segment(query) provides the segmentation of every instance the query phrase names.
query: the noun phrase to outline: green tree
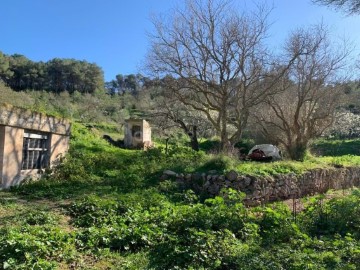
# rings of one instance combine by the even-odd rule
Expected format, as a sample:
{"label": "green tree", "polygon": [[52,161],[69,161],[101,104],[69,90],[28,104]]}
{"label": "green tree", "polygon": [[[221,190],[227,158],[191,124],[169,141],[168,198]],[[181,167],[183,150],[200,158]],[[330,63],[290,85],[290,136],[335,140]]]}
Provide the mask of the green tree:
{"label": "green tree", "polygon": [[126,75],[118,74],[115,79],[105,83],[105,87],[108,93],[112,95],[116,94],[121,95],[125,94],[127,92],[131,93],[133,95],[137,95],[143,86],[145,86],[150,80],[150,79],[140,74],[135,74],[137,75],[132,74]]}
{"label": "green tree", "polygon": [[0,79],[6,82],[13,74],[13,72],[9,69],[10,65],[9,62],[9,58],[0,51]]}
{"label": "green tree", "polygon": [[67,91],[71,93],[78,91],[81,93],[94,93],[96,90],[104,87],[103,71],[96,64],[90,63],[86,61],[80,61],[73,59],[63,59],[55,58],[46,63],[47,67],[47,79],[48,83],[47,90],[59,93],[63,91]]}
{"label": "green tree", "polygon": [[10,64],[9,68],[13,74],[6,82],[12,89],[19,90],[23,90],[27,88],[27,82],[25,77],[28,73],[28,67],[30,63],[30,60],[24,56],[19,54],[15,54],[10,56],[9,60],[9,64]]}

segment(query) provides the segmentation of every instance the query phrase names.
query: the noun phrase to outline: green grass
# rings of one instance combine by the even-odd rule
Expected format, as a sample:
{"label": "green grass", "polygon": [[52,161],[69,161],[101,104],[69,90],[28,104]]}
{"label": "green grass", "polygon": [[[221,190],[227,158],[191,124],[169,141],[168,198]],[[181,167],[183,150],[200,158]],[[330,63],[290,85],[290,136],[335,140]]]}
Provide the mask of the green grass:
{"label": "green grass", "polygon": [[[70,152],[64,162],[50,176],[30,185],[13,188],[14,192],[35,199],[39,198],[60,199],[76,198],[90,194],[97,194],[102,195],[117,192],[133,192],[158,186],[163,170],[172,170],[178,173],[207,172],[214,169],[220,174],[234,169],[241,174],[258,175],[271,175],[291,173],[300,174],[315,168],[350,166],[360,166],[360,157],[352,155],[332,156],[324,156],[320,157],[310,156],[303,162],[299,162],[286,160],[266,163],[246,161],[241,161],[236,158],[217,154],[207,154],[202,151],[196,152],[187,147],[170,143],[167,155],[162,146],[146,151],[122,149],[109,145],[105,140],[101,139],[101,125],[90,129],[78,123],[74,123],[72,132]],[[330,148],[333,144],[325,141],[320,141],[314,146],[319,149],[325,145]],[[358,142],[354,141],[353,147]]]}
{"label": "green grass", "polygon": [[360,155],[360,139],[348,140],[326,140],[322,139],[315,142],[312,146],[312,152],[315,154],[325,156],[334,156],[355,155]]}
{"label": "green grass", "polygon": [[[0,268],[17,269],[219,269],[312,269],[357,269],[360,259],[360,231],[358,225],[360,193],[356,190],[352,194],[325,202],[320,198],[313,198],[305,205],[305,209],[295,222],[290,210],[281,203],[248,209],[241,202],[244,195],[232,190],[224,191],[223,195],[203,201],[193,191],[183,190],[173,180],[159,181],[163,170],[168,169],[178,172],[205,172],[215,169],[221,174],[233,169],[243,174],[260,175],[273,175],[283,173],[293,173],[300,174],[309,169],[339,166],[360,166],[360,157],[351,154],[316,157],[310,155],[305,162],[283,161],[264,163],[245,161],[222,155],[208,154],[203,151],[195,152],[181,144],[171,143],[167,155],[162,147],[145,152],[113,147],[101,138],[101,133],[111,131],[111,127],[95,126],[90,129],[76,122],[73,127],[69,154],[62,164],[41,180],[0,192]],[[317,142],[317,147],[336,147],[328,142]]]}

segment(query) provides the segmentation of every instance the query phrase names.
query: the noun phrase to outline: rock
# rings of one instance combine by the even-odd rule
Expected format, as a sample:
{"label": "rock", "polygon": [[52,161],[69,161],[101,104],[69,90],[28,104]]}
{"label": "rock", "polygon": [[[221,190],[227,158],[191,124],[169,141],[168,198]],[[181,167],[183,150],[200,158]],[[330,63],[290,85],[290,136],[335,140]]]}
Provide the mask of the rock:
{"label": "rock", "polygon": [[238,173],[236,171],[232,170],[230,171],[226,174],[226,178],[231,181],[235,181],[237,179],[238,175]]}
{"label": "rock", "polygon": [[212,184],[214,185],[209,186],[208,190],[210,194],[214,195],[218,194],[220,189],[219,186]]}
{"label": "rock", "polygon": [[165,170],[163,173],[163,175],[166,175],[171,177],[174,176],[174,177],[178,174],[176,172],[169,170]]}
{"label": "rock", "polygon": [[210,187],[210,182],[208,181],[206,181],[204,185],[204,188],[207,189]]}
{"label": "rock", "polygon": [[202,179],[202,175],[198,173],[194,173],[192,176],[192,181],[196,181],[197,182],[201,180]]}
{"label": "rock", "polygon": [[251,183],[252,182],[251,178],[247,177],[245,177],[241,179],[242,181],[241,182],[243,183],[244,187],[248,187]]}
{"label": "rock", "polygon": [[281,180],[278,181],[278,186],[284,186],[285,182],[285,181],[281,179]]}
{"label": "rock", "polygon": [[201,189],[205,181],[202,179],[202,175],[199,173],[196,173],[192,174],[192,179],[191,179],[193,183],[191,183],[197,185],[199,189]]}
{"label": "rock", "polygon": [[217,174],[217,170],[211,170],[207,172],[209,173],[207,174]]}

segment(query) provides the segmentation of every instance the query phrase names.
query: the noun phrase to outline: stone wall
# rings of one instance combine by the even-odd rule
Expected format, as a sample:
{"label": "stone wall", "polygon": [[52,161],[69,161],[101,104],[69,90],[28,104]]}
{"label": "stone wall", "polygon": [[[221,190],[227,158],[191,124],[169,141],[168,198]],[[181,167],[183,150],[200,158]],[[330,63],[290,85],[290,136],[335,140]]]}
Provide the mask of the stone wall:
{"label": "stone wall", "polygon": [[24,134],[30,132],[41,132],[47,134],[49,147],[47,154],[47,163],[51,166],[60,161],[60,157],[67,152],[69,145],[69,138],[71,126],[70,122],[66,119],[58,118],[5,104],[0,104],[0,189],[20,184],[25,178],[30,176],[36,178],[40,176],[43,168],[33,169],[22,169],[23,157]]}
{"label": "stone wall", "polygon": [[1,171],[0,180],[0,186],[7,188],[12,185],[20,183],[23,178],[20,173],[21,171],[22,154],[23,144],[23,129],[19,128],[12,127],[6,126],[1,126],[0,131],[1,135],[0,136],[1,142],[0,142],[2,153],[0,157],[0,166],[2,167]]}
{"label": "stone wall", "polygon": [[[150,125],[146,120],[142,119],[129,119],[125,121],[125,127],[124,146],[127,148],[142,148],[146,150],[146,149],[150,148],[154,145],[153,144],[151,140],[151,129]],[[134,126],[139,128],[141,129],[135,132],[133,130]]]}
{"label": "stone wall", "polygon": [[225,175],[219,174],[215,171],[211,171],[207,173],[181,174],[177,174],[171,171],[165,171],[161,179],[174,178],[181,185],[185,188],[190,188],[199,193],[204,193],[212,196],[217,195],[222,188],[231,188],[246,193],[245,205],[257,205],[267,202],[284,200],[292,198],[298,198],[319,193],[323,193],[330,189],[336,189],[336,190],[354,187],[360,187],[360,167],[346,167],[342,168],[335,168],[317,169],[311,170],[300,175],[297,175],[293,173],[270,176],[260,176],[242,175],[232,170]]}
{"label": "stone wall", "polygon": [[69,120],[50,116],[25,109],[12,106],[8,104],[0,104],[0,125],[8,126],[26,129],[35,130],[69,136],[71,127]]}

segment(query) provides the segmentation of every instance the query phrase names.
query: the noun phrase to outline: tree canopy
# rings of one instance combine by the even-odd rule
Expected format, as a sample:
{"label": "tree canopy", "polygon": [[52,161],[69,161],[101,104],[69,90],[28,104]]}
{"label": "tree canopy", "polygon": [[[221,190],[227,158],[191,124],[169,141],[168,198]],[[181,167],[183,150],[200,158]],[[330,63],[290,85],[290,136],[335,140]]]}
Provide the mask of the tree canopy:
{"label": "tree canopy", "polygon": [[11,56],[5,55],[0,52],[0,79],[5,82],[8,86],[17,91],[29,89],[36,90],[45,90],[51,92],[59,93],[65,91],[72,93],[76,91],[83,93],[93,93],[96,89],[103,88],[104,82],[103,72],[101,68],[95,64],[85,61],[81,61],[73,59],[64,59],[56,58],[46,62],[35,62],[22,55],[18,54],[10,55]]}

